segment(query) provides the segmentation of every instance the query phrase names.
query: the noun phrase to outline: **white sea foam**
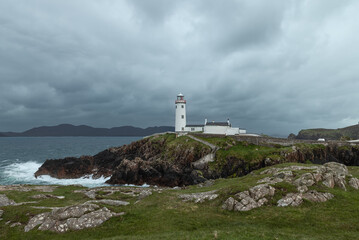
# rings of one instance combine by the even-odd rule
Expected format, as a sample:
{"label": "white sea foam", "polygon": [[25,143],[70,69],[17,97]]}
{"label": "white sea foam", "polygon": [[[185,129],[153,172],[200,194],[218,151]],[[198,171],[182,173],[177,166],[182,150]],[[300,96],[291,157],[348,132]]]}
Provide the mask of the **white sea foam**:
{"label": "white sea foam", "polygon": [[57,179],[46,175],[40,176],[37,178],[34,177],[34,174],[42,164],[37,162],[31,161],[22,163],[20,162],[13,163],[9,165],[3,167],[3,172],[2,174],[5,179],[5,184],[20,184],[18,183],[26,184],[55,185],[64,185],[79,184],[88,187],[108,186],[109,185],[104,183],[110,178],[101,177],[97,179],[94,179],[90,176],[74,179]]}

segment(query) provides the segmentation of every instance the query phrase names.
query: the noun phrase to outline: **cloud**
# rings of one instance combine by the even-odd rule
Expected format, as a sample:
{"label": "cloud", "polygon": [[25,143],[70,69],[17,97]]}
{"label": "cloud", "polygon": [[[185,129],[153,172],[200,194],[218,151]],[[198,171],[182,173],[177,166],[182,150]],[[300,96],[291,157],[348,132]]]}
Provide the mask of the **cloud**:
{"label": "cloud", "polygon": [[174,125],[174,98],[178,92],[183,92],[188,100],[188,122],[201,123],[206,119],[222,121],[229,117],[234,125],[246,128],[251,132],[286,135],[304,128],[319,127],[331,127],[335,128],[357,123],[359,116],[356,105],[359,99],[357,92],[359,51],[356,45],[359,39],[357,14],[359,5],[356,1],[335,2],[321,1],[260,1],[238,0],[220,1],[176,1],[154,0],[141,1],[85,0],[72,2],[36,0],[16,2],[0,1],[0,131],[22,131],[34,126],[64,123],[85,124],[100,127],[131,125],[144,127],[158,125]]}

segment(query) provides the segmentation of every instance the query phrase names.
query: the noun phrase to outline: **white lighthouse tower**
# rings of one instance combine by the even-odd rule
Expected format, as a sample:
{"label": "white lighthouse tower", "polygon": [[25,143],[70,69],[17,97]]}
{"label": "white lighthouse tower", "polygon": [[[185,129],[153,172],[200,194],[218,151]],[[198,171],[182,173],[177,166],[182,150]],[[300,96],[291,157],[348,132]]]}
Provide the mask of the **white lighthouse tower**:
{"label": "white lighthouse tower", "polygon": [[185,131],[186,123],[186,100],[184,100],[184,95],[180,93],[179,93],[175,102],[176,109],[175,116],[175,132],[181,132]]}

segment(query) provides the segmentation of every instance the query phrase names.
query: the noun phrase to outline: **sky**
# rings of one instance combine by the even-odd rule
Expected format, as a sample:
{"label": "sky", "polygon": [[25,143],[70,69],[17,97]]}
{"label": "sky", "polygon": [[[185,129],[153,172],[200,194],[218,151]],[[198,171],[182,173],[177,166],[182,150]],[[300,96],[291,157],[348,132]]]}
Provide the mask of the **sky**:
{"label": "sky", "polygon": [[219,121],[231,120],[233,126],[244,128],[249,132],[283,136],[308,128],[338,128],[357,124],[359,119],[358,103],[359,99],[359,1],[311,0],[202,0],[76,0],[72,1],[56,0],[0,0],[0,131],[22,131],[39,126],[51,126],[64,123],[97,127],[114,127],[128,125],[140,127],[161,126],[174,126],[175,98],[180,91],[187,101],[187,122],[193,124],[204,123],[204,119]]}

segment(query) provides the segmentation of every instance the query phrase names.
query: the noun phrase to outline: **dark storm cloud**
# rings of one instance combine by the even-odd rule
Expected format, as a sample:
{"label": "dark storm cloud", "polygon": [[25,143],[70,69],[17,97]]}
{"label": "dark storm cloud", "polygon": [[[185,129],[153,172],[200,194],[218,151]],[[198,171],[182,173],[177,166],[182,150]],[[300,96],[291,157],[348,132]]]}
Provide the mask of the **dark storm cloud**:
{"label": "dark storm cloud", "polygon": [[183,1],[150,0],[122,1],[107,0],[47,1],[43,0],[23,1],[0,1],[0,131],[18,131],[40,125],[52,125],[62,123],[85,124],[101,127],[128,125],[143,126],[174,125],[174,98],[178,92],[183,92],[188,100],[188,122],[202,123],[205,119],[222,121],[230,116],[232,123],[253,132],[286,135],[302,128],[319,127],[340,127],[357,123],[358,82],[359,41],[357,12],[359,5],[356,1],[260,1],[229,0]]}

